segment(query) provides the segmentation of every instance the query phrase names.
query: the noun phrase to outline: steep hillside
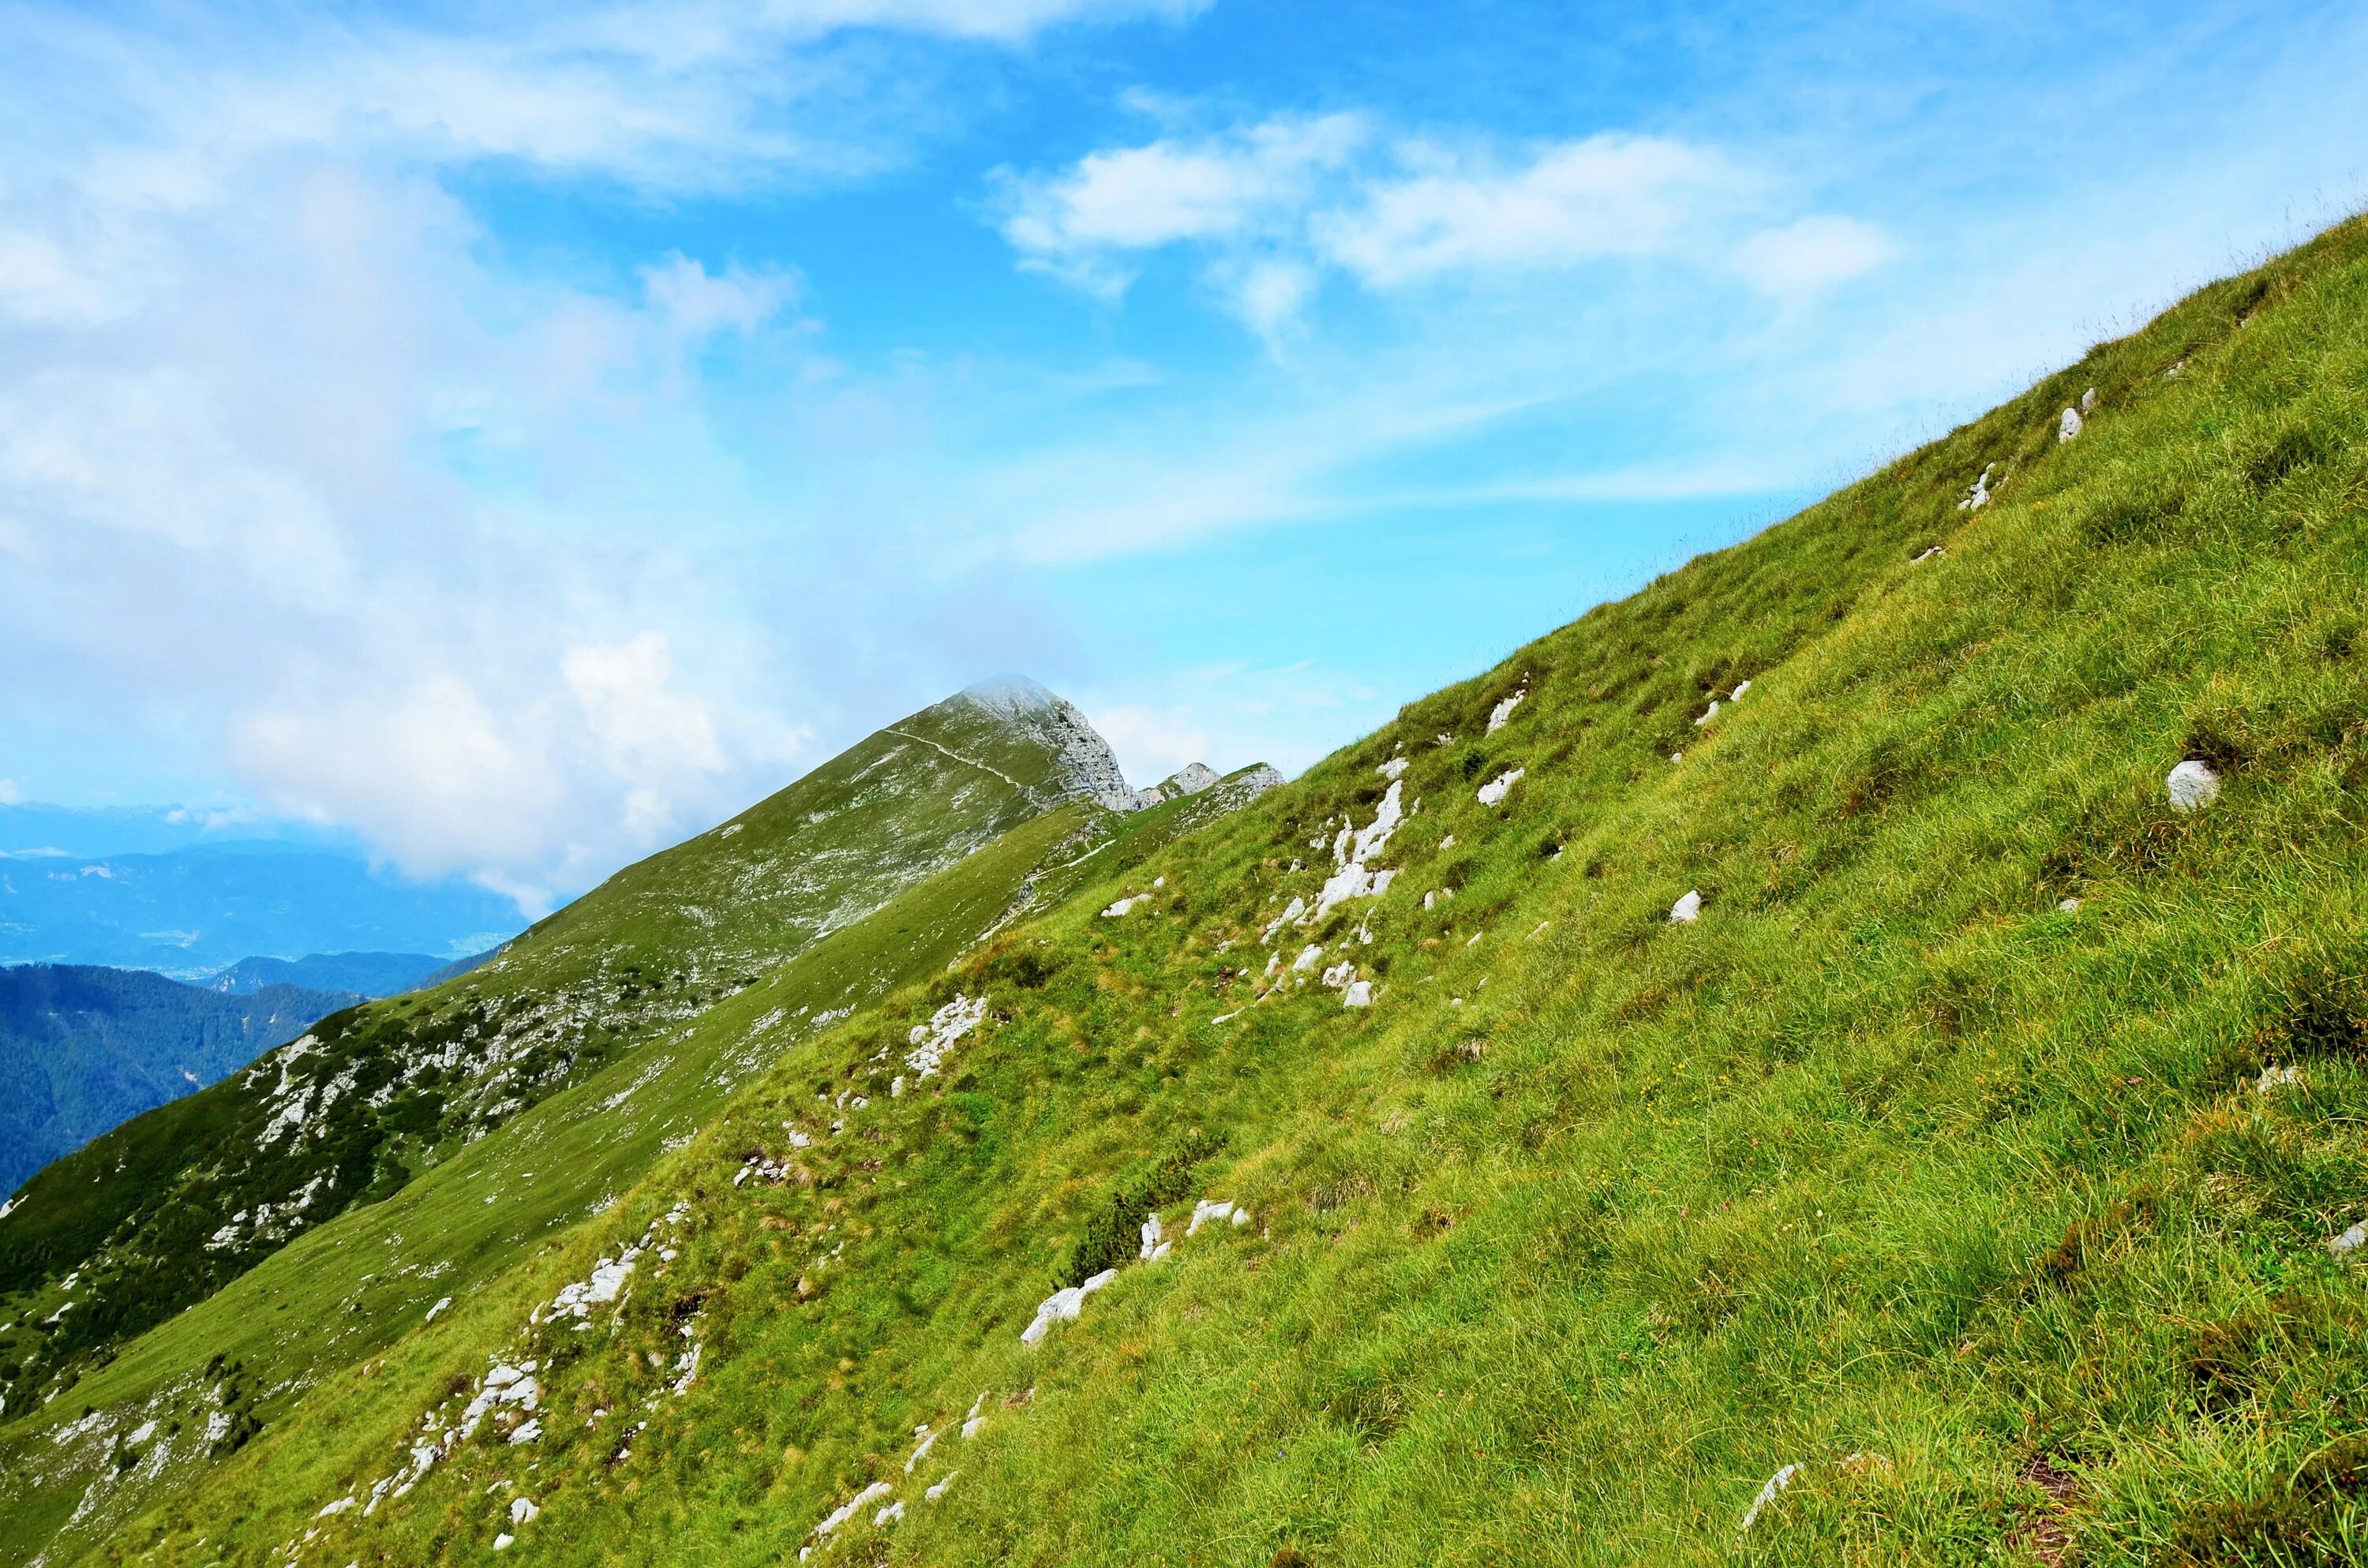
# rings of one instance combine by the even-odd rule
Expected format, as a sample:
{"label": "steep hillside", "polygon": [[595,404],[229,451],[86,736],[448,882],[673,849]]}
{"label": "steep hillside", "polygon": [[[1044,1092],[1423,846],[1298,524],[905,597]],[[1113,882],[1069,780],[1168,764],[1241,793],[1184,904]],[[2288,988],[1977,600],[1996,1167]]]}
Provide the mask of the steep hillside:
{"label": "steep hillside", "polygon": [[[72,1403],[51,1396],[0,1433],[0,1562],[74,1550],[103,1536],[129,1512],[199,1478],[337,1369],[349,1368],[502,1273],[550,1236],[606,1210],[664,1152],[685,1144],[756,1069],[794,1040],[913,976],[941,971],[948,960],[1025,911],[1061,900],[1099,869],[1128,863],[1281,781],[1258,767],[1174,804],[1121,816],[1082,798],[1054,804],[655,1037],[427,1165],[398,1192],[311,1226],[189,1308],[57,1369],[57,1330],[95,1300],[85,1282],[68,1278],[24,1299],[16,1322],[0,1325],[0,1352],[24,1385],[72,1388]],[[97,1487],[82,1468],[88,1438],[103,1426],[119,1436],[145,1426],[167,1438],[142,1449],[144,1463],[108,1468]],[[131,1180],[139,1173],[84,1158],[45,1174],[26,1194],[74,1193],[89,1176]],[[529,967],[538,957],[531,939],[502,961]],[[233,1219],[234,1233],[272,1221],[260,1210]],[[1066,789],[1053,773],[1042,796],[1055,803]],[[87,1406],[96,1420],[69,1419]]]}
{"label": "steep hillside", "polygon": [[0,1188],[12,1191],[40,1167],[130,1118],[209,1084],[296,1036],[320,1017],[359,1000],[356,995],[277,984],[227,996],[146,972],[85,966],[0,967]]}
{"label": "steep hillside", "polygon": [[0,1362],[0,1411],[53,1392],[135,1335],[216,1290],[353,1202],[378,1201],[552,1095],[594,1077],[990,842],[1067,801],[1110,794],[1117,764],[1076,712],[1042,688],[1009,681],[958,696],[882,731],[729,823],[627,869],[511,943],[490,963],[439,989],[335,1014],[266,1063],[119,1130],[30,1182],[0,1228],[0,1315],[47,1314],[63,1280],[75,1279],[73,1312]]}
{"label": "steep hillside", "polygon": [[[1224,820],[1178,838],[837,1027],[767,1051],[725,1111],[601,1213],[297,1402],[268,1432],[107,1542],[142,1562],[2187,1562],[2359,1561],[2368,1486],[2368,1155],[2357,1131],[2368,1108],[2368,227],[2357,222],[2223,286],[1804,514],[1582,619]],[[173,1464],[243,1386],[222,1362],[163,1415],[108,1406],[42,1439],[100,1511],[112,1476]]]}

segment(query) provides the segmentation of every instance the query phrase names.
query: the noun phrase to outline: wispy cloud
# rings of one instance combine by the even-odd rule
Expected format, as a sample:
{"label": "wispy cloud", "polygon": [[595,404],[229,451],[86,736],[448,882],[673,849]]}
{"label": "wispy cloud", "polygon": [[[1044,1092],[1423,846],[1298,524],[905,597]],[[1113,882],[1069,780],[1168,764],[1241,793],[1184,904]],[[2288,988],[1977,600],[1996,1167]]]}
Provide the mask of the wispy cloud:
{"label": "wispy cloud", "polygon": [[1665,136],[1604,133],[1545,143],[1500,143],[1471,131],[1454,137],[1389,131],[1370,113],[1305,117],[1279,116],[1209,133],[1176,130],[1141,144],[1096,150],[1060,170],[997,175],[1000,231],[1026,267],[1045,271],[1110,301],[1123,293],[1145,254],[1181,245],[1207,255],[1206,278],[1250,329],[1271,339],[1312,301],[1325,273],[1346,277],[1372,291],[1402,290],[1443,279],[1567,268],[1600,260],[1664,258],[1720,271],[1731,267],[1769,292],[1794,294],[1861,275],[1890,258],[1897,247],[1874,222],[1815,213],[1754,233],[1750,226],[1776,205],[1777,183],[1722,149]]}

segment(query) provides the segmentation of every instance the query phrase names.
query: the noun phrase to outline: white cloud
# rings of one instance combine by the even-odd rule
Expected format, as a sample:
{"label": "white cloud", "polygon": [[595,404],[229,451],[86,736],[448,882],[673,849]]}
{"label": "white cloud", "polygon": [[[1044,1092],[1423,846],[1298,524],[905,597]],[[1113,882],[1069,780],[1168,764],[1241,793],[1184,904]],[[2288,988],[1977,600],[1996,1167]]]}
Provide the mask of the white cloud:
{"label": "white cloud", "polygon": [[23,798],[12,778],[0,778],[0,805],[13,805],[21,803]]}
{"label": "white cloud", "polygon": [[[275,807],[351,826],[406,872],[469,874],[539,907],[781,785],[818,730],[839,733],[930,653],[926,638],[823,683],[796,679],[801,665],[871,646],[881,599],[919,592],[903,537],[816,549],[810,499],[746,483],[688,351],[718,335],[762,334],[797,311],[795,274],[662,254],[605,290],[512,266],[447,186],[451,168],[488,156],[687,193],[858,165],[877,152],[810,140],[791,111],[833,72],[891,70],[878,37],[847,63],[782,53],[780,44],[855,26],[1008,42],[1064,19],[1180,10],[1062,0],[885,0],[746,12],[623,9],[494,33],[446,37],[376,22],[290,26],[282,35],[142,37],[74,17],[0,17],[0,114],[11,152],[0,195],[0,668],[51,671],[0,696],[0,731],[16,714],[150,734]],[[802,331],[766,347],[771,418],[806,438],[876,394],[814,358]]]}
{"label": "white cloud", "polygon": [[1261,258],[1249,264],[1229,281],[1235,314],[1272,347],[1289,333],[1321,284],[1315,268],[1290,259]]}
{"label": "white cloud", "polygon": [[1139,145],[1096,150],[1057,172],[997,175],[1001,232],[1027,268],[1048,272],[1108,300],[1124,293],[1148,253],[1189,245],[1209,257],[1204,277],[1229,311],[1272,347],[1317,294],[1325,268],[1345,274],[1374,291],[1399,290],[1444,278],[1563,268],[1604,259],[1672,256],[1701,263],[1732,251],[1734,224],[1767,200],[1766,182],[1716,150],[1673,138],[1606,133],[1539,144],[1511,145],[1386,133],[1373,116],[1344,112],[1320,117],[1278,116],[1213,134],[1178,130]]}
{"label": "white cloud", "polygon": [[1280,117],[1217,137],[1159,140],[1142,146],[1095,152],[1059,175],[1024,178],[1002,173],[1003,234],[1030,266],[1050,270],[1105,296],[1121,292],[1133,275],[1112,258],[1180,242],[1232,241],[1287,225],[1316,196],[1325,176],[1344,167],[1369,135],[1361,117],[1340,114],[1311,119]]}
{"label": "white cloud", "polygon": [[745,334],[755,331],[790,306],[797,298],[800,284],[793,275],[778,271],[749,272],[734,262],[720,275],[710,274],[701,263],[676,251],[660,263],[640,269],[644,290],[651,307],[670,320],[686,338],[695,340],[726,329]]}
{"label": "white cloud", "polygon": [[1309,224],[1316,245],[1333,261],[1377,288],[1402,286],[1452,272],[1563,266],[1603,257],[1661,255],[1736,199],[1743,178],[1711,151],[1668,139],[1603,134],[1551,145],[1525,161],[1455,153],[1419,142],[1400,145],[1401,171],[1372,180],[1349,204],[1315,214]]}
{"label": "white cloud", "polygon": [[520,667],[472,674],[432,668],[365,689],[261,702],[241,716],[232,734],[233,757],[275,806],[307,818],[353,826],[406,873],[424,878],[467,872],[537,914],[625,854],[661,846],[746,803],[751,782],[722,739],[711,702],[675,681],[667,637],[649,631],[618,645],[567,648],[554,668]]}
{"label": "white cloud", "polygon": [[1762,231],[1748,239],[1736,252],[1736,269],[1757,290],[1775,297],[1804,295],[1870,272],[1896,256],[1898,247],[1886,232],[1873,224],[1845,217],[1813,214],[1779,228]]}

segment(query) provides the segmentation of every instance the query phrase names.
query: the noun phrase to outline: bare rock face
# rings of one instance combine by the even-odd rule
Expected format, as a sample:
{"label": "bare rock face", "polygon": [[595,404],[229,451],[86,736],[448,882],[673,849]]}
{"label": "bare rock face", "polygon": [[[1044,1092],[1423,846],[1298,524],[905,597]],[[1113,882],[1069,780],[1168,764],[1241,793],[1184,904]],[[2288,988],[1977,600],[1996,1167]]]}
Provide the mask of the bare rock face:
{"label": "bare rock face", "polygon": [[1057,755],[1058,799],[1088,798],[1112,811],[1126,812],[1143,809],[1143,797],[1128,784],[1110,746],[1071,703],[1033,680],[1015,674],[993,677],[965,689],[961,695]]}
{"label": "bare rock face", "polygon": [[1144,806],[1147,807],[1198,794],[1220,782],[1220,776],[1205,763],[1194,762],[1159,783],[1139,792]]}
{"label": "bare rock face", "polygon": [[973,705],[1014,739],[1053,755],[1052,778],[1030,789],[1051,789],[1053,802],[1087,798],[1110,811],[1131,812],[1223,788],[1211,801],[1222,810],[1230,810],[1284,782],[1281,775],[1266,764],[1227,779],[1203,763],[1192,763],[1159,784],[1139,790],[1131,786],[1109,744],[1073,704],[1030,677],[1005,674],[973,685],[958,695],[958,700]]}

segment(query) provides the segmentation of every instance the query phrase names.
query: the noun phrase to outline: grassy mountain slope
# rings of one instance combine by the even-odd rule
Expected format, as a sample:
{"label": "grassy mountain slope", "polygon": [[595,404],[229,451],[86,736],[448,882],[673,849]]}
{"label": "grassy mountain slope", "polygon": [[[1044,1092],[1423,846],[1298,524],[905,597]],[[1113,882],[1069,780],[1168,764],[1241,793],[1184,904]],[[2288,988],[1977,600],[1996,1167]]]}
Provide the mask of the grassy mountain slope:
{"label": "grassy mountain slope", "polygon": [[[916,975],[929,973],[1019,911],[1063,898],[1098,868],[1128,862],[1244,800],[1265,781],[1238,778],[1232,786],[1153,811],[1121,816],[1080,800],[1037,815],[635,1052],[547,1098],[427,1169],[398,1193],[312,1229],[211,1296],[132,1341],[74,1384],[71,1395],[0,1431],[0,1562],[87,1544],[135,1507],[188,1484],[337,1369],[350,1367],[506,1270],[553,1234],[604,1210],[666,1150],[685,1143],[756,1067],[816,1025]],[[52,1290],[22,1315],[11,1346],[75,1292]],[[120,1456],[123,1437],[146,1426],[138,1463],[92,1463],[92,1447]]]}
{"label": "grassy mountain slope", "polygon": [[[1588,615],[1227,819],[1184,836],[838,1027],[792,1044],[614,1208],[313,1392],[256,1442],[115,1538],[109,1553],[161,1562],[478,1561],[501,1535],[520,1561],[673,1562],[2286,1562],[2356,1561],[2368,1463],[2368,1290],[2328,1241],[2368,1211],[2363,811],[2368,805],[2368,226],[2354,222],[2166,316],[1796,518]],[[2193,815],[2169,809],[2164,778],[2184,757],[2212,762],[2221,794]],[[1076,1320],[1021,1342],[1041,1300],[1115,1266]],[[985,999],[931,1079],[909,1080],[942,1008]],[[1182,1234],[1201,1199],[1241,1202],[1253,1219]],[[1167,1221],[1169,1256],[1133,1260],[1144,1213]],[[84,1462],[150,1463],[120,1432]],[[2084,429],[2060,441],[2060,412],[2094,386]]]}
{"label": "grassy mountain slope", "polygon": [[[0,1224],[0,1321],[21,1320],[0,1342],[0,1396],[19,1412],[114,1356],[129,1339],[223,1287],[300,1233],[359,1201],[379,1201],[550,1096],[596,1076],[996,838],[1100,786],[1091,733],[1051,693],[997,688],[958,696],[884,730],[718,829],[627,869],[507,946],[495,960],[441,988],[338,1013],[256,1068],[117,1130],[30,1181]],[[74,1306],[51,1323],[69,1288]]]}
{"label": "grassy mountain slope", "polygon": [[0,968],[0,1187],[12,1191],[40,1167],[129,1118],[242,1068],[262,1051],[285,1043],[319,1017],[358,1001],[357,995],[279,983],[259,986],[234,996],[184,984],[154,973],[91,966],[29,965]]}

